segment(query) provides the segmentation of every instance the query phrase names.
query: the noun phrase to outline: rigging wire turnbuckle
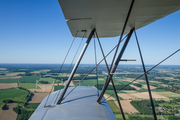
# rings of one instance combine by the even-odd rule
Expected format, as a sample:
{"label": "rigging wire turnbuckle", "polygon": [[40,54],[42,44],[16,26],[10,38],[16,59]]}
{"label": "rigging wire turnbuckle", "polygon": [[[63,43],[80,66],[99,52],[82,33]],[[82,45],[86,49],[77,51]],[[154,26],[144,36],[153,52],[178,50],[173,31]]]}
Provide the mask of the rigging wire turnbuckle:
{"label": "rigging wire turnbuckle", "polygon": [[46,108],[55,106],[57,105],[48,105],[46,106],[43,107]]}

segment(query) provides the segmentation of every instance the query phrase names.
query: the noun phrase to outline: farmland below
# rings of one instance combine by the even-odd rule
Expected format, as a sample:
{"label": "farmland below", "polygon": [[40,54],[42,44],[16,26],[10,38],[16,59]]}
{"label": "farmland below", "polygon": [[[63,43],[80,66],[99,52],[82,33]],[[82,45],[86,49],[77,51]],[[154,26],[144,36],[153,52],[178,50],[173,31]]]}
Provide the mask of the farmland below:
{"label": "farmland below", "polygon": [[[17,103],[13,110],[19,115],[18,111],[27,97],[30,91],[33,93],[31,97],[24,107],[21,115],[20,119],[28,119],[41,102],[49,93],[63,88],[65,85],[69,76],[68,70],[70,65],[64,65],[60,73],[59,72],[60,64],[0,64],[0,107],[3,109],[4,104],[5,106],[9,102]],[[120,65],[117,69],[113,77],[113,79],[119,100],[121,101],[123,111],[124,111],[126,119],[129,120],[153,119],[152,108],[150,103],[146,80],[144,76],[143,76],[136,80],[143,72],[142,66],[138,65]],[[179,119],[180,115],[180,108],[179,110],[180,103],[180,66],[167,66],[163,65],[156,68],[149,72],[148,77],[155,108],[158,119],[171,120],[175,119]],[[97,78],[95,69],[89,76],[85,78],[85,77],[94,66],[95,65],[80,65],[72,79],[70,86],[87,86],[96,88],[101,91],[105,83],[108,73],[105,65],[98,66],[98,76]],[[118,103],[114,94],[113,84],[110,82],[104,96],[107,98],[107,101],[113,112],[118,120],[122,120],[122,117]],[[153,66],[147,66],[147,69],[151,68]],[[0,117],[2,112],[0,109]],[[82,83],[80,81],[83,79]]]}

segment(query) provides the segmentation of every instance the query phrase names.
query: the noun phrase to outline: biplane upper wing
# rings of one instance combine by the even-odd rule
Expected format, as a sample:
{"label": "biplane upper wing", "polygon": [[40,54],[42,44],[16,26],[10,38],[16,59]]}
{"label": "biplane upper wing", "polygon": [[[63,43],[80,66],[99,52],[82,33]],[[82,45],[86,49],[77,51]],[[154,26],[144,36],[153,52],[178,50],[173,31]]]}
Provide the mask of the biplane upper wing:
{"label": "biplane upper wing", "polygon": [[[73,36],[76,37],[83,37],[83,33],[82,30],[87,30],[87,35],[84,37],[88,37],[89,33],[95,27],[99,37],[112,37],[119,36],[121,32],[132,0],[59,0],[59,2],[70,30]],[[127,24],[124,34],[128,33],[131,28],[134,27],[136,28],[134,29],[138,29],[149,24],[170,14],[180,9],[180,0],[135,0],[130,17]],[[78,30],[78,34],[76,36],[76,34]]]}

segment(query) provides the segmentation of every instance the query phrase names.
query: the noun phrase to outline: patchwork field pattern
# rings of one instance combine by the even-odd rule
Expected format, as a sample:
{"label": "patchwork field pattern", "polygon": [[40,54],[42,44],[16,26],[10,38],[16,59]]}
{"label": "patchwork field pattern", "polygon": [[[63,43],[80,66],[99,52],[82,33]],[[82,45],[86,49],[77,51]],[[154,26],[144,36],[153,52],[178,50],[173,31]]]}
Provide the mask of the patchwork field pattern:
{"label": "patchwork field pattern", "polygon": [[[125,93],[127,94],[123,93],[118,93],[118,97],[119,96],[126,100],[138,100],[145,99],[149,99],[149,95],[148,92],[139,92],[137,93]],[[157,94],[159,92],[152,92],[152,95],[153,99],[162,100],[166,100],[166,101],[170,99],[165,96]]]}
{"label": "patchwork field pattern", "polygon": [[[122,100],[120,101],[123,109],[124,113],[139,113],[131,104],[131,102],[130,104],[131,100]],[[115,104],[119,107],[118,103],[119,102],[115,101]]]}
{"label": "patchwork field pattern", "polygon": [[0,83],[0,89],[5,89],[14,88],[18,87],[17,84],[18,83]]}
{"label": "patchwork field pattern", "polygon": [[17,106],[17,103],[8,103],[7,106],[7,110],[3,110],[1,114],[0,115],[0,120],[16,120],[17,116],[17,115],[13,110],[13,108]]}
{"label": "patchwork field pattern", "polygon": [[[156,89],[158,87],[151,86],[150,84],[150,89]],[[141,88],[147,89],[147,85],[143,85],[143,87]]]}
{"label": "patchwork field pattern", "polygon": [[53,84],[38,84],[37,86],[41,89],[28,89],[32,92],[36,92],[34,91],[39,92],[48,92],[48,94],[51,90],[51,88],[53,93],[54,89],[54,86],[52,89]]}
{"label": "patchwork field pattern", "polygon": [[34,97],[33,95],[31,102],[30,100],[29,103],[38,103],[42,102],[43,99],[48,95],[50,94],[48,93],[34,93]]}
{"label": "patchwork field pattern", "polygon": [[24,76],[18,81],[21,83],[36,83],[36,80],[39,80],[41,76],[37,75],[33,75],[31,76]]}
{"label": "patchwork field pattern", "polygon": [[160,94],[158,95],[164,96],[170,98],[178,98],[179,97],[180,99],[180,94],[175,93],[168,91],[164,92],[153,92],[156,94]]}

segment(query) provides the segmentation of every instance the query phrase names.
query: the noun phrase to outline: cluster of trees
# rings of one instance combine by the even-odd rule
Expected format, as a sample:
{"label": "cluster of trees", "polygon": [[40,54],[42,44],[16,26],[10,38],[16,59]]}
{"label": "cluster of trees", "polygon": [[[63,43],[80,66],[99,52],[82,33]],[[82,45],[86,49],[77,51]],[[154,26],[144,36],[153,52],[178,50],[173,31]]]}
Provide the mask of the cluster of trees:
{"label": "cluster of trees", "polygon": [[176,116],[172,116],[168,117],[168,120],[180,120],[180,117]]}
{"label": "cluster of trees", "polygon": [[[150,100],[142,100],[140,101],[131,101],[130,103],[142,114],[152,114],[152,110]],[[157,107],[158,105],[154,100],[154,106]]]}
{"label": "cluster of trees", "polygon": [[128,115],[129,120],[155,120],[153,118],[147,117],[135,116],[130,115],[129,117]]}
{"label": "cluster of trees", "polygon": [[160,79],[154,79],[154,81],[162,82],[164,84],[168,84],[170,82],[168,80]]}
{"label": "cluster of trees", "polygon": [[138,87],[142,87],[142,85],[138,83],[136,83],[132,84]]}
{"label": "cluster of trees", "polygon": [[[18,101],[14,101],[10,99],[6,99],[8,100],[3,100],[4,104],[5,103],[2,108],[3,110],[7,109],[7,103],[13,103]],[[16,106],[16,107],[12,109],[18,114],[20,113],[20,106]]]}
{"label": "cluster of trees", "polygon": [[31,76],[35,74],[28,72],[27,72],[26,71],[25,76]]}
{"label": "cluster of trees", "polygon": [[[150,115],[148,114],[154,114],[152,113],[152,109],[151,105],[150,100],[142,100],[140,101],[131,101],[131,103],[140,113],[141,114],[146,114]],[[158,112],[155,114],[160,115],[162,114],[163,115],[175,115],[173,114],[178,113],[178,110],[177,109],[172,111],[171,109],[173,108],[170,106],[165,106],[166,109],[170,109],[167,111],[171,111],[171,113],[166,113],[167,110],[164,111],[166,112]],[[154,105],[155,107],[159,107],[159,104],[166,103],[167,103],[167,101],[161,100],[154,100]],[[180,99],[180,98],[178,99],[176,99],[169,101],[169,104],[177,104],[178,101],[179,103]],[[174,117],[172,117],[171,116],[172,120],[176,120],[176,117],[172,118]],[[168,119],[171,120],[170,118]]]}
{"label": "cluster of trees", "polygon": [[42,76],[42,78],[51,78],[53,76],[49,75],[45,75],[47,76]]}
{"label": "cluster of trees", "polygon": [[7,106],[7,103],[6,103],[2,106],[2,110],[5,110]]}
{"label": "cluster of trees", "polygon": [[40,83],[45,84],[49,84],[49,82],[47,81],[39,81]]}
{"label": "cluster of trees", "polygon": [[[32,98],[32,96],[35,94],[33,94],[28,90],[22,87],[20,87],[18,88],[29,92],[30,94],[29,93],[26,97],[27,101],[26,102],[30,101]],[[22,107],[18,105],[14,108],[13,109],[18,115],[20,112],[20,108]],[[20,101],[14,101],[10,99],[9,99],[5,101],[9,102],[7,103],[17,102],[18,104],[22,104],[18,102]],[[29,120],[27,119],[29,118],[25,119],[23,120]],[[27,98],[28,98],[28,99],[27,100]],[[26,104],[26,103],[25,102],[25,104]]]}
{"label": "cluster of trees", "polygon": [[31,69],[23,69],[15,68],[11,68],[9,69],[8,70],[8,71],[13,72],[33,72],[35,70]]}
{"label": "cluster of trees", "polygon": [[16,107],[12,109],[18,114],[20,113],[20,109],[21,107],[20,106],[16,106]]}
{"label": "cluster of trees", "polygon": [[[135,116],[131,115],[127,117],[130,119],[128,120],[155,120],[153,118],[147,117]],[[176,116],[172,116],[168,117],[168,120],[180,120],[180,117]]]}
{"label": "cluster of trees", "polygon": [[[87,68],[81,68],[83,69],[78,69],[76,72],[76,74],[82,74],[87,73],[91,70]],[[47,72],[48,73],[59,73],[59,70],[58,69],[54,69]],[[63,69],[62,68],[61,73],[68,73],[72,70],[67,69]]]}
{"label": "cluster of trees", "polygon": [[174,99],[169,102],[172,103],[180,102],[180,98],[176,98],[178,99]]}
{"label": "cluster of trees", "polygon": [[23,109],[21,113],[21,115],[19,119],[20,120],[28,120],[32,114],[35,110],[30,109],[32,110]]}

